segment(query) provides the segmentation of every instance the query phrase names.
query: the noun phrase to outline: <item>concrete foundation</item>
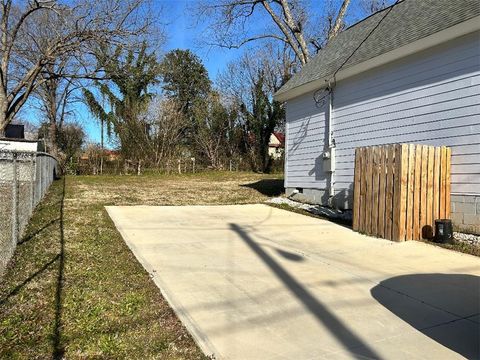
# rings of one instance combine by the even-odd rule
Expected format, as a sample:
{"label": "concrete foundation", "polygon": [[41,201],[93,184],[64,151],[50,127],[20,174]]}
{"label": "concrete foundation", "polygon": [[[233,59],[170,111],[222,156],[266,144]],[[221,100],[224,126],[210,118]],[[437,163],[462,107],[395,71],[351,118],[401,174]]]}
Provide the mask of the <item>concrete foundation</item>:
{"label": "concrete foundation", "polygon": [[480,195],[451,195],[451,217],[454,225],[454,229],[458,231],[476,234],[480,234]]}
{"label": "concrete foundation", "polygon": [[307,189],[307,188],[300,190],[303,192],[299,192],[299,188],[285,188],[285,192],[287,196],[294,200],[311,204],[319,205],[323,205],[325,206],[330,205],[328,201],[329,196],[327,190],[323,189]]}
{"label": "concrete foundation", "polygon": [[337,193],[330,199],[329,193],[329,189],[323,189],[305,188],[301,189],[297,188],[286,188],[285,190],[287,196],[294,200],[311,204],[327,206],[337,209],[344,210],[348,210],[352,209],[353,205],[353,199],[351,195],[343,191]]}

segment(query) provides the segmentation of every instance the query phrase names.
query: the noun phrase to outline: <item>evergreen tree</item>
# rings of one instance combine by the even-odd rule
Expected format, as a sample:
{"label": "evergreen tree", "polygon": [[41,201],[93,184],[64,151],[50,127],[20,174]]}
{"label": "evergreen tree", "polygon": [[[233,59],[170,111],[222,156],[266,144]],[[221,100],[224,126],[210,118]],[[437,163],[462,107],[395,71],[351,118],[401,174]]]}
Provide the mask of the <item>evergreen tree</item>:
{"label": "evergreen tree", "polygon": [[97,99],[92,91],[87,89],[83,90],[84,99],[93,115],[107,125],[107,133],[111,134],[112,127],[120,141],[121,151],[126,158],[137,161],[143,160],[151,153],[149,137],[149,127],[142,117],[146,111],[153,95],[149,90],[150,86],[156,84],[160,69],[155,53],[147,53],[147,48],[145,42],[137,54],[132,50],[124,51],[121,47],[117,47],[112,55],[108,49],[101,49],[97,56],[98,63],[104,70],[106,77],[110,80],[106,82],[95,82],[96,87],[102,98],[107,99],[108,107],[104,107],[101,100]]}
{"label": "evergreen tree", "polygon": [[247,110],[247,106],[243,105],[242,109],[245,119],[247,149],[249,150],[252,169],[263,172],[268,172],[271,170],[272,160],[268,152],[268,148],[270,137],[274,130],[284,120],[284,109],[281,104],[273,99],[265,88],[265,75],[261,69],[253,84],[252,93],[252,103],[251,110]]}
{"label": "evergreen tree", "polygon": [[198,57],[189,50],[178,50],[173,50],[166,54],[160,65],[160,72],[164,94],[169,98],[174,99],[180,106],[180,110],[190,122],[190,126],[194,126],[193,111],[193,104],[199,100],[204,99],[209,95],[211,88],[211,82],[208,76],[208,72]]}

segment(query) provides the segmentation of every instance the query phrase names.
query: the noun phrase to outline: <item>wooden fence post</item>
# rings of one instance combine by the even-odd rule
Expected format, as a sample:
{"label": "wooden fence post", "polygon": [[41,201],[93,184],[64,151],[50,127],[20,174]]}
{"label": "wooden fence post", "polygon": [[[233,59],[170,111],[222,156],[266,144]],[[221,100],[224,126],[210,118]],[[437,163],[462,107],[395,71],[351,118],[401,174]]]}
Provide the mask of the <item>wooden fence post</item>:
{"label": "wooden fence post", "polygon": [[445,218],[450,218],[451,214],[451,149],[447,147],[446,152],[446,165],[445,174],[446,178],[445,185]]}
{"label": "wooden fence post", "polygon": [[372,174],[373,170],[373,147],[367,147],[367,158],[366,181],[366,186],[367,184],[366,193],[366,234],[371,236],[372,232],[372,200],[373,184],[372,182],[373,178]]}
{"label": "wooden fence post", "polygon": [[433,191],[435,195],[433,201],[433,220],[439,219],[440,215],[440,197],[438,196],[440,189],[440,166],[441,156],[439,147],[435,147],[434,152],[434,156],[433,187]]}
{"label": "wooden fence post", "polygon": [[372,163],[373,169],[372,173],[373,177],[372,184],[373,188],[372,201],[372,208],[371,215],[372,217],[371,232],[374,236],[378,236],[378,229],[379,207],[379,156],[380,158],[379,152],[380,148],[376,146],[372,148],[373,156],[373,161]]}
{"label": "wooden fence post", "polygon": [[395,154],[393,145],[388,145],[387,148],[388,155],[387,166],[387,174],[386,197],[386,213],[385,238],[387,239],[392,240],[393,214],[393,206],[394,174],[394,156]]}
{"label": "wooden fence post", "polygon": [[379,214],[378,225],[378,230],[377,235],[381,237],[385,237],[385,225],[386,215],[385,217],[386,209],[386,189],[387,153],[385,146],[380,146],[380,164],[379,187],[379,203],[378,210]]}
{"label": "wooden fence post", "polygon": [[354,178],[354,193],[353,212],[354,216],[353,217],[353,222],[352,226],[354,231],[359,231],[359,223],[360,201],[360,184],[361,180],[360,178],[362,173],[361,164],[360,148],[355,148],[355,155]]}
{"label": "wooden fence post", "polygon": [[395,163],[394,186],[393,217],[393,230],[392,239],[395,241],[405,241],[406,219],[407,186],[408,174],[408,151],[407,145],[402,144],[402,145],[395,145]]}
{"label": "wooden fence post", "polygon": [[366,154],[366,148],[362,147],[360,152],[361,158],[361,167],[362,171],[360,188],[361,186],[360,195],[360,231],[365,232],[366,230],[365,226],[366,222],[366,191],[367,187],[366,180],[366,165],[367,167],[366,158],[367,158]]}
{"label": "wooden fence post", "polygon": [[414,198],[415,164],[415,145],[411,144],[408,147],[408,175],[407,194],[406,217],[406,232],[405,236],[407,240],[413,238],[413,218]]}
{"label": "wooden fence post", "polygon": [[447,160],[447,156],[446,147],[442,146],[440,149],[440,158],[441,156],[440,162],[441,160],[440,167],[440,214],[439,214],[442,219],[446,218],[446,178]]}

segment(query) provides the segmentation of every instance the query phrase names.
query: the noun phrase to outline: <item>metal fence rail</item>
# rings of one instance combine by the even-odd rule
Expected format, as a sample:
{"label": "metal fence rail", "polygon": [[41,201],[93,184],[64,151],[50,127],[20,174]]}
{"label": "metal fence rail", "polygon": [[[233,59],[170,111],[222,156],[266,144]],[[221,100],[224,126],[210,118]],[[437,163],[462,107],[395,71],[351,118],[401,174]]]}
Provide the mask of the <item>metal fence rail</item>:
{"label": "metal fence rail", "polygon": [[10,151],[0,150],[0,275],[2,274],[15,249],[17,244],[23,233],[35,207],[43,197],[55,177],[58,165],[57,160],[49,154],[37,152],[28,152]]}

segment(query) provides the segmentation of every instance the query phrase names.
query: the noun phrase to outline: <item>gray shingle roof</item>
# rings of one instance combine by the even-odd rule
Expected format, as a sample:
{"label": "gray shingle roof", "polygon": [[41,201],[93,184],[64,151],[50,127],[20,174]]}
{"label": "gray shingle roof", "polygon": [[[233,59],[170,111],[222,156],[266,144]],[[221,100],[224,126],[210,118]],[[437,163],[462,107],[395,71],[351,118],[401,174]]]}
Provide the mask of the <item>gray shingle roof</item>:
{"label": "gray shingle roof", "polygon": [[375,27],[379,25],[341,69],[345,69],[423,38],[480,15],[480,0],[403,0],[395,5],[387,15],[388,8],[374,14],[348,28],[339,34],[323,49],[314,57],[277,92],[276,96],[283,94],[295,88],[316,80],[332,77],[345,60],[349,57]]}

